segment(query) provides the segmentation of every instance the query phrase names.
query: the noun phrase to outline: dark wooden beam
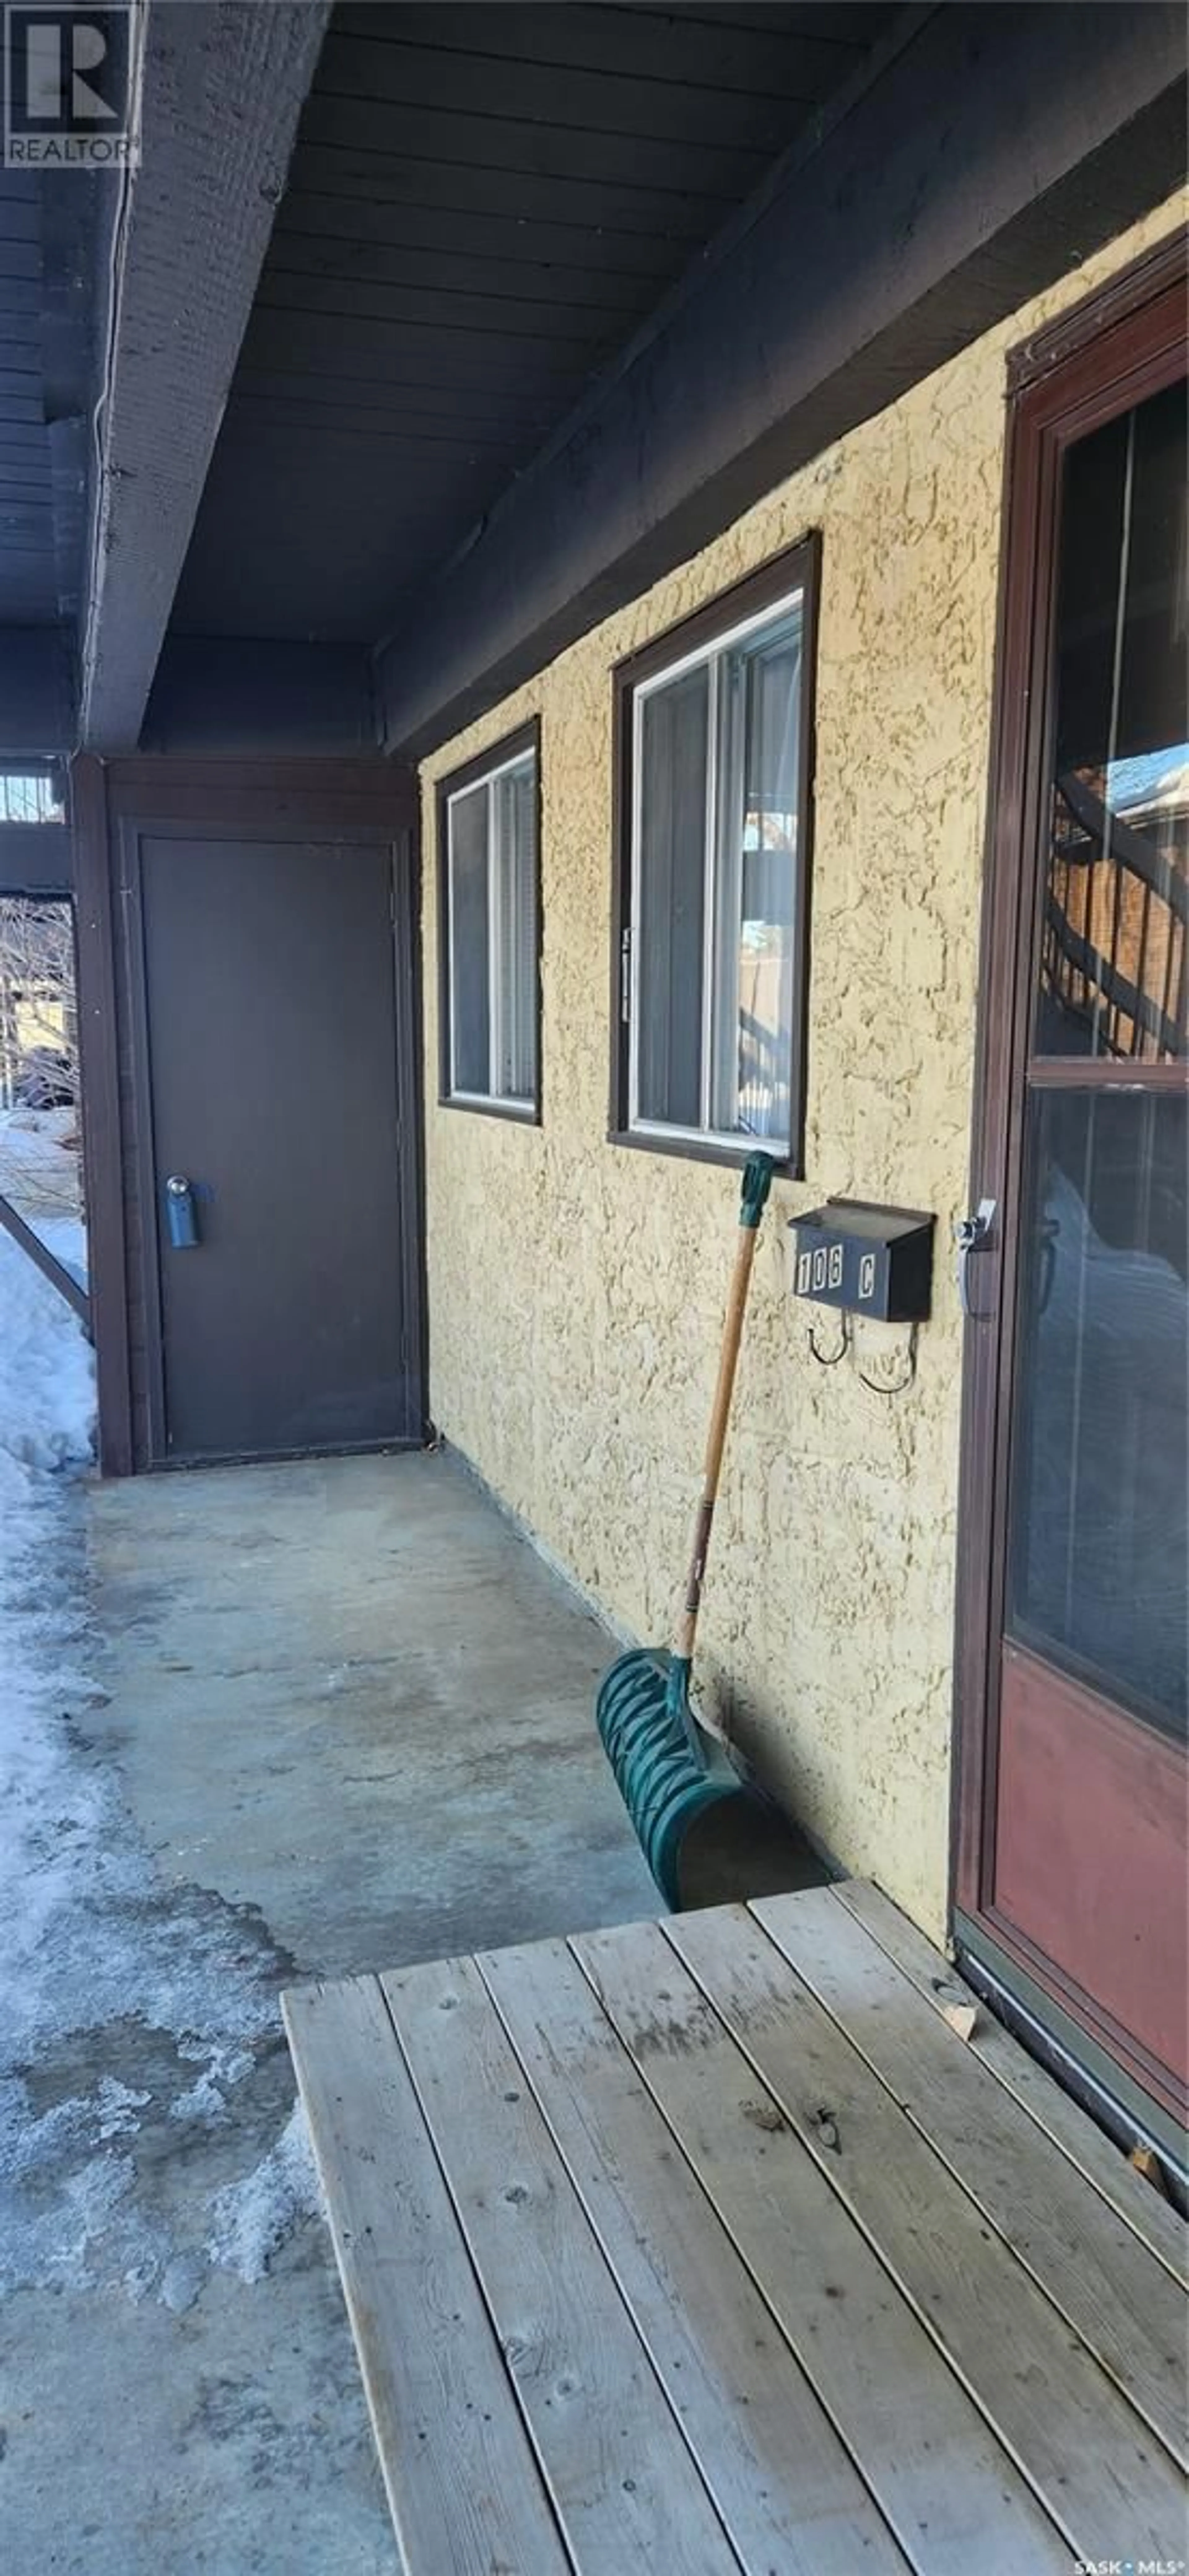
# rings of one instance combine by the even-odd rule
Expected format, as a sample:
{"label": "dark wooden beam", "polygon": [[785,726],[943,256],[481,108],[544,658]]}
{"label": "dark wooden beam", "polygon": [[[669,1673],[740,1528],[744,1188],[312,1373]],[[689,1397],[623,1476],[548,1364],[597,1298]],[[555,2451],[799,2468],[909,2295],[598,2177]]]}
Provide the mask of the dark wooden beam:
{"label": "dark wooden beam", "polygon": [[415,756],[458,730],[611,611],[698,549],[744,509],[849,428],[873,414],[1171,192],[1184,173],[1186,20],[1180,5],[1044,7],[952,4],[921,13],[817,143],[798,143],[655,323],[642,333],[436,580],[377,658],[384,742]]}
{"label": "dark wooden beam", "polygon": [[72,636],[62,627],[0,628],[0,757],[8,759],[60,754],[70,749],[74,738],[74,696]]}
{"label": "dark wooden beam", "polygon": [[46,898],[69,895],[73,881],[72,837],[65,823],[0,823],[0,896],[22,894]]}
{"label": "dark wooden beam", "polygon": [[363,646],[170,635],[165,641],[144,722],[142,744],[145,751],[268,757],[288,753],[312,757],[374,750],[376,741],[371,658]]}
{"label": "dark wooden beam", "polygon": [[140,161],[130,174],[115,231],[109,363],[100,406],[101,461],[96,483],[82,652],[80,743],[102,753],[135,746],[308,88],[330,12],[325,0],[147,0],[140,76]]}

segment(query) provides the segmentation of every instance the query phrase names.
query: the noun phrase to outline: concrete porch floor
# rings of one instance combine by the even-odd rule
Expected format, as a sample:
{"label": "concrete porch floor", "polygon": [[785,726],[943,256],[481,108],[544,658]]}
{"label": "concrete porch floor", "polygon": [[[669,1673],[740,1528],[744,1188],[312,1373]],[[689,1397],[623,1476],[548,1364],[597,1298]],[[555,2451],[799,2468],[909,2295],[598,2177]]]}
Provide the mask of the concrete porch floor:
{"label": "concrete porch floor", "polygon": [[374,1958],[381,1937],[407,1961],[656,1910],[649,1879],[592,1726],[595,1687],[616,1647],[574,1594],[546,1568],[457,1461],[442,1455],[338,1459],[141,1480],[96,1489],[92,1505],[91,1563],[113,1639],[107,1685],[113,1696],[99,1738],[117,1757],[142,1830],[170,1868],[260,1910],[275,1940],[318,1974]]}
{"label": "concrete porch floor", "polygon": [[[92,1669],[100,1689],[75,1732],[77,1759],[115,1797],[108,1875],[96,1892],[93,1942],[84,1913],[55,1972],[77,1989],[77,2020],[23,2075],[47,2154],[32,2178],[51,2237],[54,2210],[103,2199],[97,2183],[95,2136],[118,2167],[82,2266],[53,2262],[6,2303],[4,2564],[24,2576],[389,2576],[395,2559],[347,2326],[320,2217],[297,2190],[294,2215],[262,2278],[245,2280],[203,2237],[220,2192],[251,2216],[254,2168],[274,2184],[290,2173],[285,2131],[294,2088],[274,1998],[282,1984],[641,1917],[657,1902],[597,1743],[593,1690],[613,1641],[448,1457],[368,1458],[229,1470],[93,1488],[85,1500]],[[97,2007],[94,1958],[127,1941],[129,1990]],[[102,2081],[110,2124],[90,2133],[90,2163],[79,2166],[79,2103]],[[238,1998],[225,2029],[202,2028],[202,1978]]]}

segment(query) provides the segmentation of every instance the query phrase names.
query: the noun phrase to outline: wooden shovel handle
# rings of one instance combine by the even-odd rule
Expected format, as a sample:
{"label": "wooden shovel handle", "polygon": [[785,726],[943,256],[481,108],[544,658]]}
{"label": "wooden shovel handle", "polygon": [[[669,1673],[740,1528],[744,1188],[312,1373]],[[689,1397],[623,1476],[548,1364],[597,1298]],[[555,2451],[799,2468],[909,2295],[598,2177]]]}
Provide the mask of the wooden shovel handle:
{"label": "wooden shovel handle", "polygon": [[[770,1182],[772,1165],[766,1158],[755,1157],[745,1174],[742,1216],[728,1298],[720,1358],[705,1453],[702,1489],[696,1516],[685,1601],[674,1639],[674,1655],[688,1663],[692,1658],[720,1474],[757,1237],[759,1218]],[[752,1165],[766,1162],[766,1170],[757,1184]]]}

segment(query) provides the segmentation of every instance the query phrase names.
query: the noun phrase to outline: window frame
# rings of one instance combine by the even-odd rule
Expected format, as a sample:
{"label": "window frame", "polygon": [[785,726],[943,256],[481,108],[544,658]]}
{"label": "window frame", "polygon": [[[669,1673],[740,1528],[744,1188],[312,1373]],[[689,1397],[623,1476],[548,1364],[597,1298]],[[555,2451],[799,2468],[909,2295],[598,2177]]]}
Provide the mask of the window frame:
{"label": "window frame", "polygon": [[[636,1023],[631,992],[637,884],[638,812],[637,779],[637,711],[644,697],[664,679],[674,679],[763,622],[792,595],[802,594],[801,747],[797,811],[797,873],[793,920],[793,996],[789,1080],[789,1138],[787,1151],[772,1158],[783,1177],[803,1178],[809,1003],[809,952],[813,842],[817,642],[821,538],[816,530],[619,663],[613,671],[614,783],[611,990],[611,1079],[608,1142],[633,1149],[734,1167],[765,1145],[762,1137],[638,1122],[631,1119],[632,1056]],[[711,1008],[708,994],[704,996],[704,1022]]]}
{"label": "window frame", "polygon": [[[48,829],[52,831],[65,829],[67,819],[66,785],[61,762],[53,759],[32,757],[0,759],[0,830],[14,832]],[[14,787],[45,791],[34,796],[35,811],[23,814],[8,812],[9,791]]]}
{"label": "window frame", "polygon": [[[536,715],[442,778],[436,788],[436,835],[439,1030],[438,1069],[438,1106],[468,1114],[495,1117],[525,1128],[542,1124],[542,776],[540,719]],[[535,845],[533,874],[536,926],[532,1000],[535,1068],[534,1096],[531,1102],[456,1089],[453,1080],[452,938],[450,852],[450,808],[453,801],[522,763],[530,754],[534,762],[533,795]]]}

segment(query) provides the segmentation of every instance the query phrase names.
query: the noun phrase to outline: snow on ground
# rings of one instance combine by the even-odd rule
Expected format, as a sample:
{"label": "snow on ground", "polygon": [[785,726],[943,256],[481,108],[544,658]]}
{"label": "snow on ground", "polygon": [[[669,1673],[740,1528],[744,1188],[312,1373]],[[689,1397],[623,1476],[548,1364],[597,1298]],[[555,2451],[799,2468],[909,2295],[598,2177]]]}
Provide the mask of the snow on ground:
{"label": "snow on ground", "polygon": [[[0,1473],[12,1465],[24,1472],[82,1464],[90,1460],[94,1399],[92,1355],[75,1318],[62,1299],[10,1237],[0,1231]],[[29,1484],[25,1499],[36,1512],[36,1490]]]}
{"label": "snow on ground", "polygon": [[210,2258],[251,2284],[262,2277],[272,2256],[287,2239],[299,2218],[318,2203],[317,2180],[308,2132],[300,2103],[295,2101],[292,2113],[274,2148],[245,2179],[216,2194],[212,2207],[214,2225],[205,2245]]}
{"label": "snow on ground", "polygon": [[69,1216],[39,1216],[31,1219],[31,1228],[64,1268],[70,1272],[80,1286],[86,1289],[88,1284],[88,1258],[86,1228],[81,1218]]}
{"label": "snow on ground", "polygon": [[87,1283],[87,1244],[81,1194],[82,1184],[78,1113],[74,1108],[48,1110],[0,1109],[0,1190],[31,1229],[84,1288]]}
{"label": "snow on ground", "polygon": [[[188,2305],[215,2264],[254,2282],[317,2196],[297,2109],[245,2174],[242,2146],[260,2147],[259,2074],[270,2124],[277,2115],[278,1963],[264,1930],[202,1889],[163,1883],[121,1798],[118,1774],[86,1746],[85,1712],[98,1701],[80,1481],[91,1455],[93,1358],[72,1311],[13,1241],[0,1230],[0,2288],[120,2280],[133,2298],[153,2293],[172,2307]],[[241,2150],[227,2179],[197,2192],[142,2190],[138,2156],[165,2127],[178,2149],[203,2138]]]}

